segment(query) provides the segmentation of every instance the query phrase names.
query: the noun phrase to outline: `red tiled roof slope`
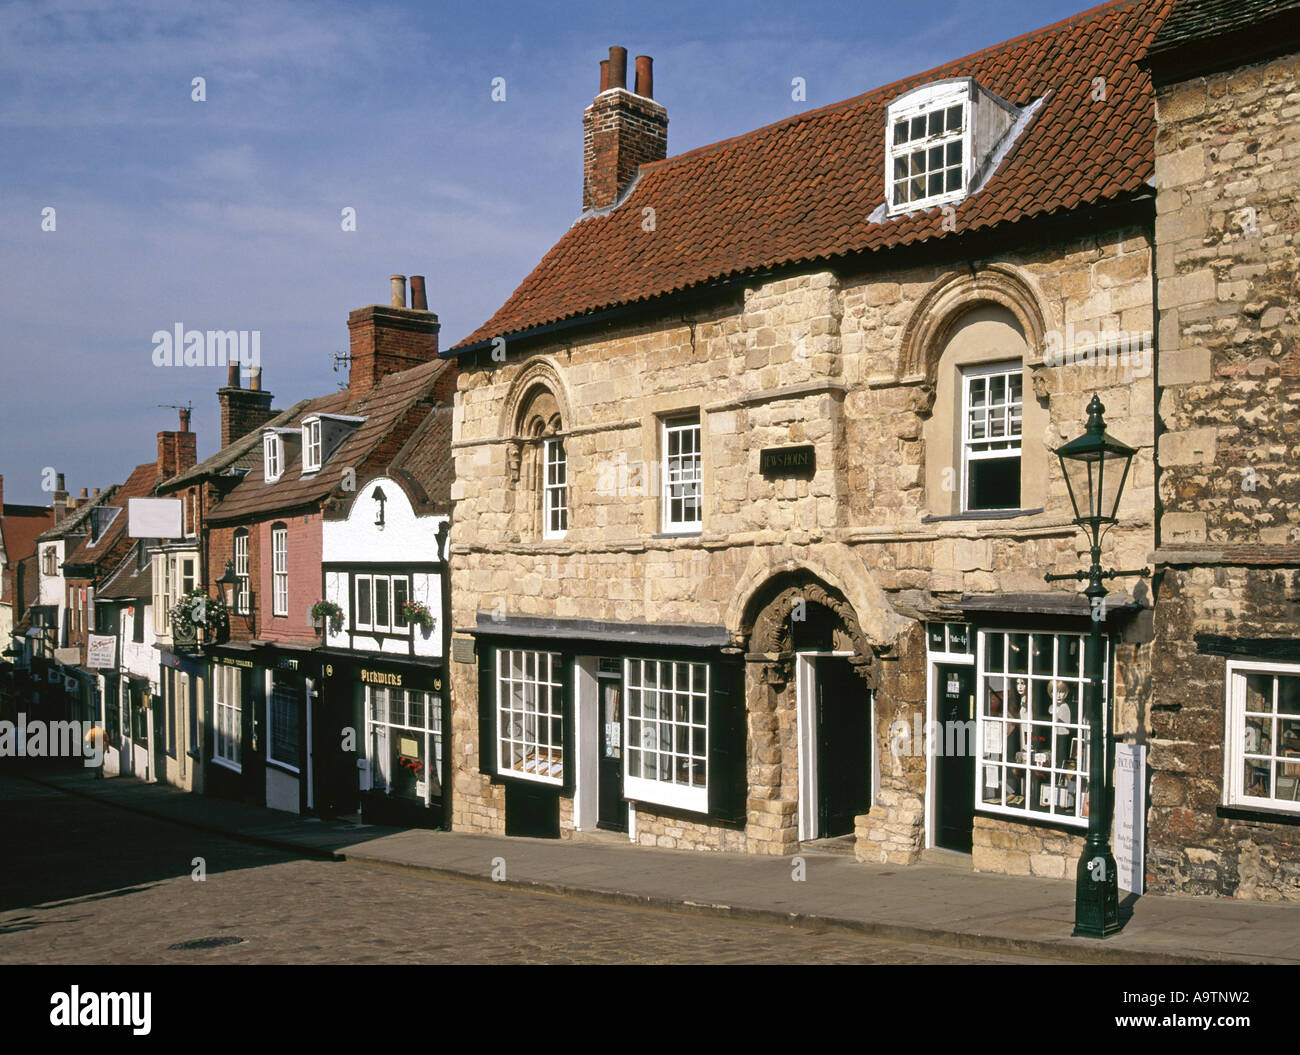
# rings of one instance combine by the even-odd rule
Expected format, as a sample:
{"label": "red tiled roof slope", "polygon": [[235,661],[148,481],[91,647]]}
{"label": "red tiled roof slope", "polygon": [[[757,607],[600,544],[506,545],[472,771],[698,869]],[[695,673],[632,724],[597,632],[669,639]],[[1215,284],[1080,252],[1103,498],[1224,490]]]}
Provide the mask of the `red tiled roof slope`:
{"label": "red tiled roof slope", "polygon": [[146,463],[136,467],[124,483],[101,505],[118,507],[122,510],[98,539],[92,542],[88,533],[82,541],[65,556],[64,563],[73,565],[90,564],[100,565],[111,559],[115,561],[120,560],[124,549],[134,544],[126,535],[128,524],[127,506],[129,498],[143,498],[151,495],[158,480],[156,463]]}
{"label": "red tiled roof slope", "polygon": [[[885,107],[911,88],[944,78],[968,76],[1016,106],[1048,98],[984,188],[956,206],[957,231],[966,232],[1110,200],[1139,190],[1154,173],[1154,100],[1150,76],[1136,65],[1174,0],[1118,0],[1053,25],[857,97],[644,167],[629,197],[612,212],[583,219],[568,230],[496,314],[455,348],[611,307],[620,306],[745,273],[944,238],[939,207],[875,224],[867,219],[885,200]],[[655,230],[642,230],[644,206],[655,209]],[[1093,100],[1093,80],[1105,77],[1105,101]]]}
{"label": "red tiled roof slope", "polygon": [[279,479],[267,484],[261,457],[256,458],[247,476],[212,510],[207,519],[212,524],[236,523],[313,506],[337,493],[342,494],[343,473],[350,468],[358,485],[387,466],[433,407],[433,391],[445,370],[455,366],[440,359],[383,377],[372,389],[357,397],[345,390],[300,404],[285,427],[299,428],[303,419],[314,414],[356,415],[366,419],[333,453],[318,472],[303,476],[301,450],[295,445],[286,449],[286,463]]}

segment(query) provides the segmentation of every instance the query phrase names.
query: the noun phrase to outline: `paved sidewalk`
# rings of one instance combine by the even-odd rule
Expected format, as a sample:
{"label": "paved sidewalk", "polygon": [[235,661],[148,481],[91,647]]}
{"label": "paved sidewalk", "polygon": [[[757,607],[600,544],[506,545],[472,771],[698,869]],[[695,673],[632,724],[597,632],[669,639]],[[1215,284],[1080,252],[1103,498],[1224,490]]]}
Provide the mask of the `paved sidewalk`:
{"label": "paved sidewalk", "polygon": [[33,777],[45,784],[154,817],[303,854],[428,872],[487,882],[504,866],[506,885],[607,902],[783,922],[806,927],[837,926],[886,937],[992,952],[1022,952],[1097,963],[1300,963],[1300,905],[1146,895],[1137,901],[1122,933],[1104,941],[1072,938],[1074,881],[975,874],[940,865],[922,864],[904,868],[859,863],[839,855],[805,854],[806,881],[794,882],[792,858],[660,850],[628,845],[511,838],[358,825],[299,817],[124,778],[101,780],[77,773]]}

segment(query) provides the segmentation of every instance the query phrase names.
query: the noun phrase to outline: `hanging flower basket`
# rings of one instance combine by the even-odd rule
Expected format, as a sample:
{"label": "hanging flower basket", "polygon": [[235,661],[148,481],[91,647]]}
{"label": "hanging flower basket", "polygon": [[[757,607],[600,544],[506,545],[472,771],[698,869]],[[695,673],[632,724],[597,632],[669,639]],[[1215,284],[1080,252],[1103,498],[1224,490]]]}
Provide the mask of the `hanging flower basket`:
{"label": "hanging flower basket", "polygon": [[321,627],[326,620],[328,620],[330,632],[334,634],[340,633],[343,628],[344,616],[343,610],[337,603],[320,598],[312,607],[311,614],[316,626]]}
{"label": "hanging flower basket", "polygon": [[223,599],[209,597],[203,589],[195,589],[184,595],[170,611],[171,628],[174,643],[178,645],[194,644],[198,641],[199,631],[203,631],[205,639],[212,642],[224,641],[229,635],[229,613]]}
{"label": "hanging flower basket", "polygon": [[428,607],[419,601],[405,601],[402,606],[401,610],[405,619],[411,624],[421,626],[427,632],[432,630],[434,619]]}

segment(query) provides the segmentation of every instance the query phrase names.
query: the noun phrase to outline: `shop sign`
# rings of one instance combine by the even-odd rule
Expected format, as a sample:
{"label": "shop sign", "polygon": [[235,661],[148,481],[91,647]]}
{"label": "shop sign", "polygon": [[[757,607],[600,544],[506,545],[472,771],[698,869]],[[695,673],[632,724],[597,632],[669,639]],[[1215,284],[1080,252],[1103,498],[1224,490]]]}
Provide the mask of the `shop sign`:
{"label": "shop sign", "polygon": [[774,475],[796,475],[812,473],[815,469],[815,449],[813,445],[763,449],[760,453],[760,473],[765,476]]}
{"label": "shop sign", "polygon": [[1144,843],[1146,753],[1146,745],[1121,743],[1115,745],[1115,783],[1114,852],[1118,874],[1118,886],[1122,889],[1139,895],[1143,892],[1144,870]]}
{"label": "shop sign", "polygon": [[116,636],[90,634],[88,637],[86,666],[90,668],[114,668],[116,664]]}
{"label": "shop sign", "polygon": [[424,685],[429,685],[433,691],[437,692],[442,690],[442,678],[438,676],[426,679],[422,677],[423,671],[414,671],[415,678],[408,680],[402,672],[390,671],[382,671],[365,668],[358,668],[358,679],[362,684],[375,685],[396,688],[418,688]]}

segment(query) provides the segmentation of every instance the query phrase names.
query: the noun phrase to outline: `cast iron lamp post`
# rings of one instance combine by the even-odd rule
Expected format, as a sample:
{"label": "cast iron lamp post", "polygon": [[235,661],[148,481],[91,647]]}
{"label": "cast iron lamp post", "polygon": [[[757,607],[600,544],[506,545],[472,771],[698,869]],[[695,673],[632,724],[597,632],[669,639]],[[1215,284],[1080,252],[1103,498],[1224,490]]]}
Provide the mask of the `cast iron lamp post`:
{"label": "cast iron lamp post", "polygon": [[1101,538],[1104,531],[1118,522],[1118,507],[1135,450],[1106,434],[1103,416],[1105,408],[1095,393],[1087,407],[1088,419],[1085,434],[1055,449],[1063,470],[1075,515],[1074,523],[1088,532],[1090,545],[1090,566],[1087,573],[1046,574],[1046,581],[1085,580],[1092,623],[1086,651],[1087,713],[1089,727],[1088,834],[1076,874],[1075,936],[1102,938],[1119,931],[1116,863],[1110,847],[1111,812],[1111,771],[1109,761],[1109,736],[1103,734],[1102,647],[1101,624],[1104,618],[1106,589],[1102,580],[1120,576],[1150,574],[1146,568],[1138,571],[1103,571],[1101,564]]}

